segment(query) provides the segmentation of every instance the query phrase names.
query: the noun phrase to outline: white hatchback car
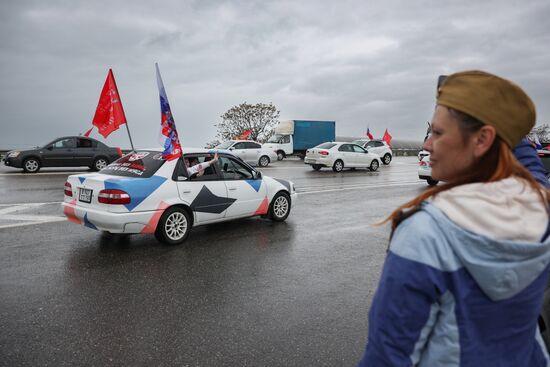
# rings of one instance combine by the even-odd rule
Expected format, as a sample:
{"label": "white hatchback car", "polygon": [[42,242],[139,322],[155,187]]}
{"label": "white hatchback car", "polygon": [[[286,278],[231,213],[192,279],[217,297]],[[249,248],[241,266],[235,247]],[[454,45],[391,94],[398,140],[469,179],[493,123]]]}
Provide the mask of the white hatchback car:
{"label": "white hatchback car", "polygon": [[256,142],[248,140],[231,140],[222,143],[215,148],[217,149],[224,150],[228,150],[235,155],[247,163],[254,166],[266,167],[269,163],[277,160],[277,154],[275,151],[261,147],[263,146]]}
{"label": "white hatchback car", "polygon": [[323,167],[332,167],[333,171],[339,172],[346,168],[368,168],[372,171],[376,171],[379,167],[381,163],[380,157],[376,154],[369,152],[360,146],[355,144],[344,142],[327,142],[319,145],[306,151],[306,156],[303,163],[311,165],[313,169],[318,171]]}
{"label": "white hatchback car", "polygon": [[378,139],[372,139],[374,140],[366,139],[359,139],[352,142],[353,143],[361,146],[366,149],[371,153],[374,153],[381,157],[382,163],[386,165],[389,165],[393,157],[393,153],[391,148],[384,140]]}
{"label": "white hatchback car", "polygon": [[419,179],[426,180],[429,185],[433,186],[437,185],[439,181],[433,179],[431,175],[431,171],[430,154],[428,153],[429,154],[423,156],[419,163],[418,173]]}
{"label": "white hatchback car", "polygon": [[[124,156],[97,173],[70,175],[65,183],[63,211],[69,220],[93,229],[114,233],[154,233],[159,241],[169,244],[179,244],[186,239],[191,228],[200,225],[259,215],[278,221],[285,221],[297,196],[293,182],[265,176],[231,154],[220,151],[218,162],[205,169],[202,175],[189,176],[183,159],[164,161],[160,149],[138,151]],[[202,163],[211,159],[213,152],[203,149],[184,149],[184,158]]]}

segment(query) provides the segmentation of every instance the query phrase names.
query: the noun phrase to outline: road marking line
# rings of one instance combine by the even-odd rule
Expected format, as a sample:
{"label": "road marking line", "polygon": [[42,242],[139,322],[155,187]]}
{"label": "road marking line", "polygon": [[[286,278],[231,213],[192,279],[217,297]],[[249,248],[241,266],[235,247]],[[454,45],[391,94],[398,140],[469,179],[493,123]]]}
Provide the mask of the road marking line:
{"label": "road marking line", "polygon": [[57,217],[55,218],[51,217],[53,218],[43,221],[37,221],[22,223],[11,224],[5,225],[0,225],[0,229],[3,229],[17,227],[32,225],[36,225],[41,224],[55,222],[66,221],[67,219],[68,218]]}
{"label": "road marking line", "polygon": [[393,186],[391,187],[404,186],[410,186],[424,184],[423,182],[418,182],[414,183],[409,183],[391,184],[377,185],[373,185],[358,187],[349,187],[337,189],[320,190],[314,191],[297,192],[298,195],[303,195],[321,193],[335,192],[339,191],[354,190],[366,189]]}
{"label": "road marking line", "polygon": [[63,202],[43,202],[39,203],[12,203],[0,204],[0,207],[4,207],[21,206],[39,206],[51,204],[60,204]]}

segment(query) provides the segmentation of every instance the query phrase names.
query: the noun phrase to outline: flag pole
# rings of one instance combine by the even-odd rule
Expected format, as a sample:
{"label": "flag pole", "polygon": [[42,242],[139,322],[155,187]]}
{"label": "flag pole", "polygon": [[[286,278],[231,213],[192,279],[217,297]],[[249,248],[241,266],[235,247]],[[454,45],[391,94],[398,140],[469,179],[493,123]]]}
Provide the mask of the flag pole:
{"label": "flag pole", "polygon": [[135,148],[134,148],[132,140],[128,126],[128,122],[125,123],[129,138],[132,150],[132,152],[135,152]]}

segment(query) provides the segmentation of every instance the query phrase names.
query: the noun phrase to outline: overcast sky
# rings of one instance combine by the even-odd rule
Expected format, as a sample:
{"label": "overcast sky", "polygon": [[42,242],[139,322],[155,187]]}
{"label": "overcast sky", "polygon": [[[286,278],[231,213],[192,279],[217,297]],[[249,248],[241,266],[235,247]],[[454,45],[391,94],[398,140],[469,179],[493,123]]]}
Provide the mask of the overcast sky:
{"label": "overcast sky", "polygon": [[[113,69],[136,148],[156,146],[160,120],[159,94],[156,84],[154,63],[158,62],[180,137],[184,145],[201,147],[216,136],[215,125],[226,110],[241,103],[273,103],[280,111],[280,119],[305,119],[336,120],[337,136],[363,136],[368,125],[379,138],[387,127],[396,139],[422,140],[433,110],[437,76],[467,69],[482,69],[516,81],[532,97],[537,108],[538,124],[550,123],[550,2],[546,0],[520,1],[333,1],[141,1],[34,1],[0,0],[0,149],[41,145],[59,136],[83,133],[89,128],[109,68]],[[107,138],[106,144],[129,147],[126,129],[121,129]],[[105,141],[95,130],[91,136]]]}

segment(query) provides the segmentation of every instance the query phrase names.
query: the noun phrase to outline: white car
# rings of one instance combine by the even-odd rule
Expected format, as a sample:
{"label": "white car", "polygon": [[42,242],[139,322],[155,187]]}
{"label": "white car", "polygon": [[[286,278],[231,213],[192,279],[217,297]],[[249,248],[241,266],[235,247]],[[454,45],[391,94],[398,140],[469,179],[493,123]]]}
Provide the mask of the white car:
{"label": "white car", "polygon": [[366,149],[371,153],[377,154],[385,165],[389,165],[393,157],[393,153],[391,147],[384,140],[378,139],[372,139],[374,140],[366,139],[359,139],[352,142],[353,143],[361,146]]}
{"label": "white car", "polygon": [[[218,162],[205,169],[203,174],[189,177],[183,158],[167,161],[163,159],[160,149],[134,152],[124,156],[97,173],[70,175],[65,183],[63,211],[69,220],[93,229],[114,233],[154,233],[159,241],[169,244],[179,244],[186,239],[191,228],[200,225],[259,215],[278,221],[285,221],[297,196],[293,182],[265,176],[229,153],[220,152]],[[212,158],[214,152],[204,149],[183,149],[184,157],[190,161],[202,163]]]}
{"label": "white car", "polygon": [[430,153],[429,152],[425,150],[421,150],[418,154],[418,157],[419,161],[422,161],[423,158],[430,155]]}
{"label": "white car", "polygon": [[327,142],[319,145],[306,151],[306,156],[303,163],[311,165],[313,169],[317,171],[324,167],[332,167],[333,171],[339,172],[346,168],[368,168],[372,171],[376,171],[379,167],[381,163],[380,157],[376,154],[369,152],[360,146],[355,144],[344,142]]}
{"label": "white car", "polygon": [[277,153],[271,149],[262,148],[262,145],[256,142],[248,140],[231,140],[222,143],[215,148],[217,149],[224,150],[228,150],[248,164],[255,166],[266,167],[269,163],[277,160]]}
{"label": "white car", "polygon": [[418,173],[419,179],[426,180],[429,185],[433,186],[437,185],[439,181],[433,179],[431,175],[431,169],[430,156],[428,152],[428,155],[423,156],[419,163]]}

